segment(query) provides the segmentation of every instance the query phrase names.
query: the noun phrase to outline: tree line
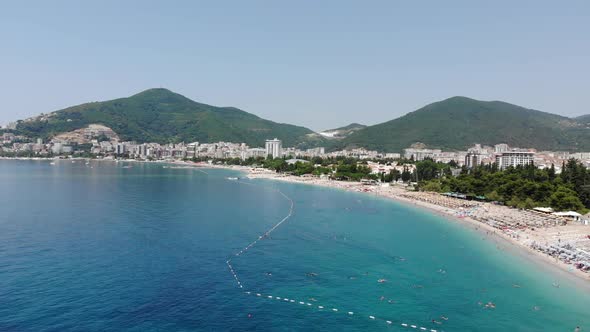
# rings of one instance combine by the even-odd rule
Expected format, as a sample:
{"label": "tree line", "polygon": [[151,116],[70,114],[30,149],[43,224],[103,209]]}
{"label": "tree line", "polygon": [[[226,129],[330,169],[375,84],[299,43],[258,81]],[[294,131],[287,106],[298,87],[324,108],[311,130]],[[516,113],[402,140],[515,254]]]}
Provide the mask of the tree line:
{"label": "tree line", "polygon": [[532,164],[522,166],[510,167],[504,170],[499,170],[495,164],[478,166],[472,169],[463,168],[458,176],[454,177],[439,173],[433,176],[428,174],[422,178],[418,186],[420,190],[442,192],[456,192],[472,196],[484,196],[487,200],[500,202],[517,208],[550,207],[558,211],[572,210],[584,213],[590,208],[590,172],[578,160],[571,159],[566,163],[562,164],[562,173],[557,174],[553,164],[550,168],[540,169]]}

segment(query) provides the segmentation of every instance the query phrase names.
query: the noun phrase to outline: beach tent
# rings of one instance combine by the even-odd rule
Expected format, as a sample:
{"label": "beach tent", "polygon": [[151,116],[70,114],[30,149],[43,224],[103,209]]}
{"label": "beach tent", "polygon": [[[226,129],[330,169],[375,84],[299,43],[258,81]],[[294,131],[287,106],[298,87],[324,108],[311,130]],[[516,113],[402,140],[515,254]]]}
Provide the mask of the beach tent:
{"label": "beach tent", "polygon": [[565,212],[556,212],[551,214],[561,217],[564,217],[571,218],[575,220],[580,220],[580,217],[582,217],[582,215],[574,211],[569,211]]}
{"label": "beach tent", "polygon": [[583,216],[581,214],[574,211],[568,211],[566,212],[556,212],[552,214],[554,215],[568,217],[579,217]]}

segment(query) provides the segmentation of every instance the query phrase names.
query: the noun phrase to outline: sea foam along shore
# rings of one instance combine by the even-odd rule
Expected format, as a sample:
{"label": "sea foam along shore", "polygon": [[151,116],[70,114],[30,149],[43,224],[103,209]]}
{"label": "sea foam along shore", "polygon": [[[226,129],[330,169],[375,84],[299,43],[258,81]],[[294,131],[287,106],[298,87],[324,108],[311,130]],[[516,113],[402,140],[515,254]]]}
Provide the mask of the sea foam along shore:
{"label": "sea foam along shore", "polygon": [[[230,167],[224,166],[226,168],[244,172],[249,179],[264,179],[275,180],[334,188],[379,196],[409,205],[427,209],[450,220],[459,222],[463,225],[473,228],[497,243],[500,251],[503,247],[516,249],[515,253],[524,257],[543,267],[553,269],[557,275],[562,276],[578,284],[590,292],[590,274],[577,269],[571,265],[531,248],[532,243],[558,243],[558,234],[563,233],[573,232],[579,237],[586,236],[585,232],[590,234],[590,226],[554,226],[547,228],[527,228],[515,230],[501,230],[470,216],[461,206],[467,201],[448,198],[454,200],[457,208],[439,205],[431,199],[415,199],[425,195],[429,198],[437,194],[412,192],[412,195],[405,195],[409,192],[402,186],[368,186],[358,182],[348,182],[314,178],[308,178],[281,174],[271,171],[235,166]],[[482,209],[489,209],[489,214],[493,215],[499,213],[511,216],[516,216],[525,212],[504,206],[494,206],[490,208],[491,203],[478,203]]]}

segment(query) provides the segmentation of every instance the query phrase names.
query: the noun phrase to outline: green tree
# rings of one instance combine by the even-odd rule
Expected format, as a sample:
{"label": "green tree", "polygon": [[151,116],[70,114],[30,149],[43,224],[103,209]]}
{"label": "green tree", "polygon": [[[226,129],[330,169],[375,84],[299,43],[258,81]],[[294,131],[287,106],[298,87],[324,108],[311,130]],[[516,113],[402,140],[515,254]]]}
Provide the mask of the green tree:
{"label": "green tree", "polygon": [[409,182],[411,180],[412,176],[412,175],[409,171],[407,167],[404,167],[403,172],[401,174],[401,180],[404,182]]}
{"label": "green tree", "polygon": [[584,208],[584,206],[574,191],[564,186],[560,186],[551,196],[549,200],[551,207],[558,211],[567,211],[565,210],[582,211]]}

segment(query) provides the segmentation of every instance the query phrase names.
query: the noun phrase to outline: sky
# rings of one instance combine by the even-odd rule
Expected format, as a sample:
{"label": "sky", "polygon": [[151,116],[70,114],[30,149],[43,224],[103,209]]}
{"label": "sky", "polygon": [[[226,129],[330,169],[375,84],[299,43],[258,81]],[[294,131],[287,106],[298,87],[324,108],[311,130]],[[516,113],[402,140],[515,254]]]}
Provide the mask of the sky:
{"label": "sky", "polygon": [[200,102],[218,106],[233,106],[270,120],[305,126],[315,130],[329,129],[355,122],[373,124],[393,119],[430,103],[458,95],[484,100],[500,100],[543,111],[570,116],[590,113],[588,99],[590,90],[590,1],[403,1],[289,1],[59,1],[8,0],[0,8],[0,124],[86,102],[126,97],[150,88],[163,87]]}

